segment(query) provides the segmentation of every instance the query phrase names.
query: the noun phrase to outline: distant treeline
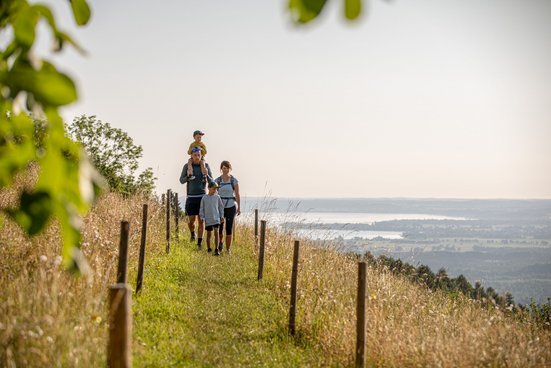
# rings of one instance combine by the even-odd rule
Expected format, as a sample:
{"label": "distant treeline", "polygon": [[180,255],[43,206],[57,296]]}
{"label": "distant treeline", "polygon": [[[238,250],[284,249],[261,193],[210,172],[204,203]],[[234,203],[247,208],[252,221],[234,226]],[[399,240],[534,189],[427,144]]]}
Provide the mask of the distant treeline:
{"label": "distant treeline", "polygon": [[478,280],[474,286],[462,274],[454,278],[448,276],[447,272],[444,268],[440,268],[435,274],[427,265],[421,265],[416,267],[399,259],[384,255],[376,257],[369,251],[365,255],[357,256],[363,258],[371,265],[377,267],[381,267],[390,270],[393,274],[405,276],[413,282],[427,287],[432,290],[441,290],[451,294],[458,293],[462,293],[474,300],[480,301],[483,305],[487,306],[498,307],[511,313],[516,313],[529,312],[536,321],[546,328],[551,328],[551,298],[549,298],[547,303],[539,304],[532,302],[528,306],[515,303],[512,294],[508,292],[503,295],[498,294],[492,287],[484,288]]}

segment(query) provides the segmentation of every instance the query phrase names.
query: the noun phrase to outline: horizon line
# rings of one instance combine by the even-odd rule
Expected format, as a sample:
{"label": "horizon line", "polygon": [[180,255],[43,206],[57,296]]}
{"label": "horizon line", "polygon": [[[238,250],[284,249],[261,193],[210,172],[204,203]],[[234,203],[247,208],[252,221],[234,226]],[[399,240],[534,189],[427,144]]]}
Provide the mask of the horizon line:
{"label": "horizon line", "polygon": [[305,199],[312,200],[317,199],[321,200],[325,199],[348,200],[363,200],[367,199],[376,200],[449,200],[453,201],[472,200],[496,200],[538,201],[551,201],[551,198],[524,198],[490,197],[419,197],[407,197],[403,196],[391,197],[319,197],[297,196],[278,196],[256,195],[241,195],[245,198],[261,198],[284,199]]}

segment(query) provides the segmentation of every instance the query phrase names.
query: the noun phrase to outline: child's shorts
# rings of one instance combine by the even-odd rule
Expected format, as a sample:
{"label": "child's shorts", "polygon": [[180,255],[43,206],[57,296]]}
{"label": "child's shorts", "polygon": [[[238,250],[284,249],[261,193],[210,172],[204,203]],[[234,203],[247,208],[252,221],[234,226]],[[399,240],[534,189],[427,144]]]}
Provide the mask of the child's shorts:
{"label": "child's shorts", "polygon": [[215,225],[206,226],[205,229],[207,231],[212,231],[214,229],[218,229],[220,225],[218,224],[213,224]]}

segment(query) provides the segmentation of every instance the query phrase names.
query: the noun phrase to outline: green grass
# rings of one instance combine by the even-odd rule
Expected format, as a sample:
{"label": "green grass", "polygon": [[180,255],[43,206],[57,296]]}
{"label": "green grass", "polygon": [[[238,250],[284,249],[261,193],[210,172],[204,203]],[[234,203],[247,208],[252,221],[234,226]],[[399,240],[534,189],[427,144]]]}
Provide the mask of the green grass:
{"label": "green grass", "polygon": [[288,300],[279,299],[269,287],[269,280],[257,281],[257,260],[248,247],[241,248],[236,244],[231,255],[213,256],[204,249],[199,251],[191,243],[183,242],[172,246],[171,253],[147,261],[142,292],[133,298],[133,354],[135,366],[184,366],[197,367],[220,366],[256,366],[273,367],[320,366],[322,354],[304,339],[290,337],[287,332],[288,312]]}

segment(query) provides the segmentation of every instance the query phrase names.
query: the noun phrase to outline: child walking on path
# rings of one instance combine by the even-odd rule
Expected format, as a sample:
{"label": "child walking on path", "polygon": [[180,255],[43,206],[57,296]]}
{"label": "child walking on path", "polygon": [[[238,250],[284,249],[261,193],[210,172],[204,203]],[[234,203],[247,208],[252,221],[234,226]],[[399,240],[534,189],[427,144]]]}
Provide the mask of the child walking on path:
{"label": "child walking on path", "polygon": [[[200,163],[201,167],[201,171],[203,175],[203,181],[206,181],[208,174],[205,164],[205,160],[204,158],[207,152],[206,145],[202,141],[203,132],[199,130],[195,130],[193,134],[194,142],[191,143],[188,149],[188,155],[191,155],[195,148],[201,149],[202,158]],[[194,178],[193,174],[191,160],[191,156],[188,161],[188,170],[187,175],[192,181]]]}
{"label": "child walking on path", "polygon": [[214,255],[219,256],[222,249],[219,245],[219,227],[224,221],[224,206],[221,198],[216,192],[218,185],[214,182],[210,182],[208,186],[208,194],[202,197],[201,201],[199,214],[205,223],[205,229],[207,232],[207,236],[206,240],[207,244],[207,251],[210,252],[212,251],[210,244],[213,231],[214,229],[214,241],[215,251]]}

